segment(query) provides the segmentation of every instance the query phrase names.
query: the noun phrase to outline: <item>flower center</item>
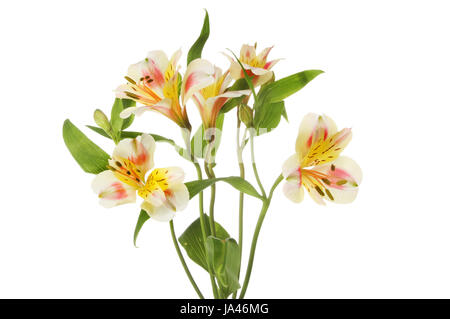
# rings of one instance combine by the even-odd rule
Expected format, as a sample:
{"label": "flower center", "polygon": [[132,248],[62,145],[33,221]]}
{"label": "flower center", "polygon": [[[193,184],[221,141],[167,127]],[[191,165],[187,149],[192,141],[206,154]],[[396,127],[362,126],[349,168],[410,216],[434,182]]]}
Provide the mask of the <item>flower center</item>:
{"label": "flower center", "polygon": [[155,169],[149,175],[146,182],[143,186],[138,189],[138,195],[144,199],[154,192],[160,190],[164,192],[168,191],[169,186],[168,182],[167,173],[168,173],[167,169]]}

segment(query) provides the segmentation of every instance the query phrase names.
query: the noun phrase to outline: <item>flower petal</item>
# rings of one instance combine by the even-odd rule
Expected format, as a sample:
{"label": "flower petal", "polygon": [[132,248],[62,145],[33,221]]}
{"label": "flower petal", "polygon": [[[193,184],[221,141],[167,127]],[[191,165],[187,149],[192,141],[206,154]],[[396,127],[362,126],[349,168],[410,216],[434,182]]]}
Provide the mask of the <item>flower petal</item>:
{"label": "flower petal", "polygon": [[299,154],[296,153],[288,158],[284,163],[282,169],[282,173],[284,178],[288,178],[292,176],[300,176],[300,170],[299,172],[300,166],[300,161]]}
{"label": "flower petal", "polygon": [[[314,168],[316,171],[321,172],[327,175],[326,182],[324,185],[326,194],[329,200],[338,203],[350,203],[356,198],[358,191],[358,187],[362,180],[362,170],[356,162],[350,158],[345,156],[340,156],[337,160]],[[330,194],[326,193],[327,189]]]}
{"label": "flower petal", "polygon": [[165,83],[164,75],[169,65],[169,61],[167,55],[162,51],[158,50],[149,52],[146,59],[147,69],[148,74],[141,74],[144,76],[149,75],[152,80],[151,86],[163,87]]}
{"label": "flower petal", "polygon": [[274,47],[272,46],[273,47],[268,47],[264,49],[258,54],[257,59],[260,63],[265,63],[267,59],[268,55],[272,49]]}
{"label": "flower petal", "polygon": [[240,59],[242,63],[247,63],[247,64],[251,61],[256,58],[256,50],[254,46],[250,46],[250,45],[245,44],[243,45],[242,45],[240,53]]}
{"label": "flower petal", "polygon": [[296,143],[296,151],[304,157],[307,155],[312,145],[316,144],[319,141],[325,139],[330,136],[336,133],[337,129],[336,125],[332,119],[327,116],[310,113],[303,118],[300,126]]}
{"label": "flower petal", "polygon": [[128,203],[135,202],[136,198],[136,190],[132,187],[118,180],[112,171],[108,170],[102,172],[95,177],[91,185],[94,192],[99,196],[101,205],[107,208],[110,208],[119,205]]}
{"label": "flower petal", "polygon": [[163,222],[167,222],[173,219],[175,215],[175,211],[164,205],[156,206],[154,206],[150,203],[145,201],[141,204],[141,208],[146,211],[149,216],[157,221]]}
{"label": "flower petal", "polygon": [[171,184],[175,184],[182,183],[184,179],[185,175],[185,174],[182,168],[178,167],[168,167],[164,169],[168,172],[165,174],[169,185],[169,189],[171,186]]}
{"label": "flower petal", "polygon": [[126,159],[133,163],[139,171],[139,176],[145,176],[146,172],[153,167],[154,163],[153,162],[154,151],[156,146],[155,142],[152,136],[147,134],[143,134],[133,139],[129,138],[124,139],[119,142],[113,152],[113,158]]}
{"label": "flower petal", "polygon": [[166,190],[166,205],[169,205],[170,207],[174,207],[176,211],[180,211],[185,209],[187,207],[189,200],[189,192],[185,184],[181,183],[177,183],[170,186],[169,190]]}
{"label": "flower petal", "polygon": [[186,105],[186,103],[192,96],[196,92],[214,83],[215,68],[209,61],[202,59],[195,59],[188,65],[185,76],[184,76],[181,90],[182,96],[183,105]]}
{"label": "flower petal", "polygon": [[283,191],[286,197],[295,203],[299,203],[303,200],[304,196],[304,191],[302,185],[292,181],[286,181],[283,186]]}

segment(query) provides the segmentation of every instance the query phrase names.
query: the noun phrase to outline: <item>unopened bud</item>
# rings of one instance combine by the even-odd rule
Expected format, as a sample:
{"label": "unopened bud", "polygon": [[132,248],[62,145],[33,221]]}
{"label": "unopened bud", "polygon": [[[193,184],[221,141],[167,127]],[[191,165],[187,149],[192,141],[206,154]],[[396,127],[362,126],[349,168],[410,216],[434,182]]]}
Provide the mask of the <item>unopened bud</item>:
{"label": "unopened bud", "polygon": [[247,105],[242,104],[242,105],[239,106],[239,119],[249,128],[253,126],[253,110]]}
{"label": "unopened bud", "polygon": [[94,113],[94,119],[95,123],[107,133],[110,133],[111,131],[111,126],[109,121],[107,117],[101,110],[97,109]]}

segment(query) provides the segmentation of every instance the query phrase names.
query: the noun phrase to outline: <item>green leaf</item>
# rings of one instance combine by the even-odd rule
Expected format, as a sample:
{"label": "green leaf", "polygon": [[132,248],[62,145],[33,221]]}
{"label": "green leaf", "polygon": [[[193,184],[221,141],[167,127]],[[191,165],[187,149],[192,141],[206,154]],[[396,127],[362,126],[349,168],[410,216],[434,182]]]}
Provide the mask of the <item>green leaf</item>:
{"label": "green leaf", "polygon": [[[156,142],[165,142],[170,144],[175,145],[175,142],[171,139],[155,134],[148,134],[153,137]],[[123,131],[122,134],[122,139],[125,138],[135,138],[145,133],[140,132],[130,131],[129,131]],[[93,126],[89,125],[85,125],[89,128],[99,134],[110,139],[112,138],[104,132],[104,130],[98,127]]]}
{"label": "green leaf", "polygon": [[255,127],[257,131],[257,135],[261,135],[265,133],[269,132],[278,126],[280,122],[282,115],[286,113],[284,101],[279,102],[271,103],[266,108],[265,112],[261,112],[257,113],[259,117],[257,119],[256,115],[254,121],[256,123]]}
{"label": "green leaf", "polygon": [[234,176],[230,176],[232,177],[227,177],[208,179],[193,181],[185,183],[185,184],[188,189],[190,195],[190,199],[191,199],[200,192],[206,188],[219,181],[223,181],[226,182],[241,192],[243,192],[249,195],[257,198],[262,199],[262,197],[250,183],[244,179],[240,177]]}
{"label": "green leaf", "polygon": [[[192,260],[203,268],[208,272],[208,266],[206,258],[205,244],[203,238],[201,227],[200,217],[196,219],[184,232],[178,239],[180,243],[185,250],[188,255]],[[216,221],[215,224],[216,238],[225,239],[230,237],[227,231],[219,224]],[[208,237],[210,234],[210,229],[209,218],[205,213],[205,230]]]}
{"label": "green leaf", "polygon": [[[232,98],[225,103],[221,109],[220,113],[226,113],[228,112],[236,106],[240,104],[246,96],[242,96],[238,97]],[[249,89],[248,84],[245,78],[242,78],[238,80],[226,91],[231,91],[244,90]]]}
{"label": "green leaf", "polygon": [[231,238],[223,239],[211,236],[208,236],[206,243],[206,247],[207,255],[210,260],[224,298],[226,298],[240,288],[238,277],[240,266],[240,256],[239,247],[236,241]]}
{"label": "green leaf", "polygon": [[207,10],[205,10],[205,16],[203,26],[200,34],[198,38],[194,44],[193,44],[188,53],[187,60],[187,61],[188,66],[190,62],[198,58],[201,58],[202,51],[205,44],[209,36],[210,31],[209,20],[209,16]]}
{"label": "green leaf", "polygon": [[116,98],[111,110],[111,119],[110,121],[114,136],[119,140],[120,140],[120,135],[122,130],[123,120],[120,116],[120,114],[123,110],[124,108],[123,107],[122,100],[118,98]]}
{"label": "green leaf", "polygon": [[[131,126],[132,122],[133,123],[135,116],[133,113],[131,116],[125,119],[123,119],[122,130],[124,130]],[[136,106],[136,102],[134,100],[128,99],[122,99],[123,110],[124,109],[131,107],[135,107]]]}
{"label": "green leaf", "polygon": [[[324,72],[320,70],[306,70],[278,80],[263,86],[258,93],[254,107],[255,112],[254,121],[255,128],[259,131],[259,129],[267,128],[269,132],[278,125],[280,121],[280,117],[283,116],[287,119],[287,114],[284,105],[278,104],[283,102],[284,99],[300,90],[302,88],[317,76]],[[273,120],[269,118],[274,117]]]}
{"label": "green leaf", "polygon": [[63,125],[63,138],[66,145],[73,157],[84,171],[88,173],[97,174],[107,169],[109,155],[94,143],[74,125],[67,118]]}
{"label": "green leaf", "polygon": [[[195,157],[199,158],[203,158],[206,156],[207,144],[207,136],[206,136],[203,123],[197,130],[191,140],[191,150]],[[216,121],[216,128],[217,128],[212,151],[212,156],[215,156],[220,145],[221,138],[224,120],[224,114],[219,114]]]}
{"label": "green leaf", "polygon": [[145,210],[141,210],[139,215],[137,223],[135,227],[134,235],[133,240],[134,246],[137,247],[136,245],[136,241],[139,233],[142,227],[147,220],[151,218]]}
{"label": "green leaf", "polygon": [[281,101],[300,90],[316,77],[324,72],[320,70],[307,70],[289,76],[273,82],[262,88],[258,94],[259,102],[266,103],[280,102]]}

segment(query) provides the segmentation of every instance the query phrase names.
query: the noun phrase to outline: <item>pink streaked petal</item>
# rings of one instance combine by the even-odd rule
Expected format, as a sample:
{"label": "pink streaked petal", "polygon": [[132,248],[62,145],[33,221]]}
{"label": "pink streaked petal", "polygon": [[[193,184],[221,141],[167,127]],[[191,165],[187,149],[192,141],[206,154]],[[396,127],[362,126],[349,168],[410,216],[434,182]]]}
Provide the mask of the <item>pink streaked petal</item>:
{"label": "pink streaked petal", "polygon": [[272,49],[273,47],[274,46],[266,48],[259,53],[257,57],[258,61],[263,62],[265,62],[267,59],[268,55]]}
{"label": "pink streaked petal", "polygon": [[169,189],[165,191],[167,207],[168,206],[173,208],[177,211],[179,211],[183,210],[187,207],[189,200],[189,192],[185,184],[181,183],[175,183],[171,185]]}
{"label": "pink streaked petal", "polygon": [[164,169],[167,171],[166,176],[169,184],[169,188],[171,187],[170,184],[173,184],[182,183],[184,179],[185,175],[185,174],[182,168],[178,167],[168,167]]}
{"label": "pink streaked petal", "polygon": [[109,170],[102,172],[95,177],[91,185],[94,192],[99,196],[101,205],[107,208],[110,208],[119,205],[128,203],[135,202],[136,198],[136,190],[132,187],[124,183],[117,179],[112,171]]}
{"label": "pink streaked petal", "polygon": [[325,115],[320,115],[312,113],[308,113],[303,119],[300,125],[298,134],[296,142],[296,151],[304,156],[308,154],[310,147],[318,141],[327,137],[333,135],[338,131],[336,125],[332,119]]}
{"label": "pink streaked petal", "polygon": [[273,60],[268,62],[264,65],[264,69],[269,70],[282,59],[275,59],[277,60]]}
{"label": "pink streaked petal", "polygon": [[[354,188],[359,186],[362,180],[362,171],[358,164],[353,160],[346,156],[339,156],[335,161],[319,166],[315,167],[314,170],[321,172],[326,174],[328,179],[331,183],[331,187],[338,189]],[[342,184],[345,180],[347,183]]]}
{"label": "pink streaked petal", "polygon": [[255,48],[256,47],[245,44],[241,46],[240,57],[241,62],[246,62],[250,61],[256,57],[256,53]]}
{"label": "pink streaked petal", "polygon": [[264,74],[259,76],[255,76],[253,79],[253,83],[254,87],[256,87],[264,84],[269,81],[273,78],[273,73],[272,71],[268,71]]}
{"label": "pink streaked petal", "polygon": [[166,197],[164,193],[161,189],[156,189],[149,193],[145,199],[145,201],[151,204],[152,206],[157,207],[163,205],[163,204],[166,199]]}
{"label": "pink streaked petal", "polygon": [[147,69],[149,74],[143,74],[145,75],[149,75],[152,80],[151,84],[152,88],[154,86],[163,87],[165,83],[164,74],[169,64],[168,56],[162,51],[158,50],[156,51],[152,51],[148,53],[146,61],[147,63]]}
{"label": "pink streaked petal", "polygon": [[113,152],[113,158],[126,159],[130,160],[136,167],[140,171],[139,175],[143,176],[154,166],[153,160],[156,144],[152,136],[147,134],[143,134],[133,139],[127,138],[122,140],[118,143]]}
{"label": "pink streaked petal", "polygon": [[202,59],[196,59],[190,63],[187,69],[184,77],[181,91],[182,93],[182,97],[183,105],[186,105],[187,101],[191,98],[194,93],[214,83],[214,75],[216,71],[214,67],[209,61]]}

